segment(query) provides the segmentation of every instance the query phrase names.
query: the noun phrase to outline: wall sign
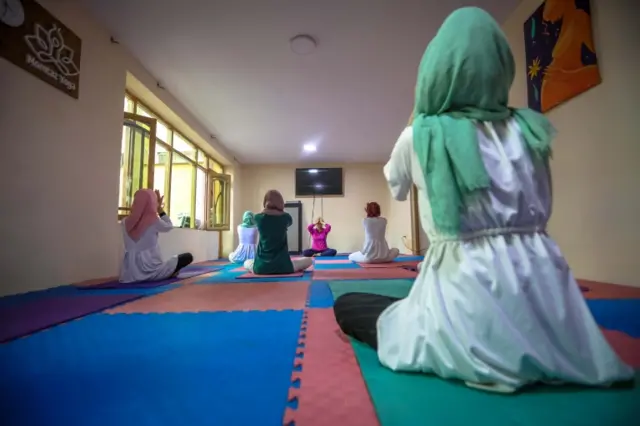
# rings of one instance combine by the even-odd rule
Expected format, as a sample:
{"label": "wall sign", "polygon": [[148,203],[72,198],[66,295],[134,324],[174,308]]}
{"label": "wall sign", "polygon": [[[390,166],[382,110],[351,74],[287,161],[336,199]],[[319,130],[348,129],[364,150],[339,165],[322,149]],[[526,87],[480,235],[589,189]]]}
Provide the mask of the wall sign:
{"label": "wall sign", "polygon": [[0,0],[0,56],[74,98],[78,100],[79,94],[80,72],[81,39],[38,3],[34,0]]}

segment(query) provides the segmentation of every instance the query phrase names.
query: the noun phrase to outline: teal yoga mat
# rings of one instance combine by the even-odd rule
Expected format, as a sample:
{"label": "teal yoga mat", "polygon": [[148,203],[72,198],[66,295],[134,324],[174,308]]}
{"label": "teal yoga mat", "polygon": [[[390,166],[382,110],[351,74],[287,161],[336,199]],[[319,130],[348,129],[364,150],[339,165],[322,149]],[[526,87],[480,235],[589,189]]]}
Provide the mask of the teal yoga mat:
{"label": "teal yoga mat", "polygon": [[[633,425],[640,414],[640,386],[630,390],[592,389],[585,388],[541,386],[516,395],[496,395],[469,389],[460,382],[443,380],[429,375],[395,373],[381,366],[375,351],[366,345],[352,340],[352,345],[380,421],[381,426],[441,425],[452,426],[511,426],[576,426]],[[640,374],[636,375],[636,383],[640,378]]]}
{"label": "teal yoga mat", "polygon": [[[443,380],[430,375],[396,373],[381,366],[375,350],[353,339],[352,345],[378,416],[381,426],[445,425],[450,426],[575,426],[634,425],[640,415],[640,372],[636,376],[636,389],[594,389],[564,386],[560,387],[544,386],[533,388],[516,395],[497,395],[469,389],[460,382]],[[412,280],[356,280],[350,281],[330,281],[329,285],[335,298],[350,292],[364,292],[404,298],[411,288]]]}
{"label": "teal yoga mat", "polygon": [[384,280],[350,280],[328,281],[328,283],[335,300],[341,295],[352,292],[371,293],[394,297],[402,298],[407,296],[413,284],[414,280],[410,279],[388,279]]}

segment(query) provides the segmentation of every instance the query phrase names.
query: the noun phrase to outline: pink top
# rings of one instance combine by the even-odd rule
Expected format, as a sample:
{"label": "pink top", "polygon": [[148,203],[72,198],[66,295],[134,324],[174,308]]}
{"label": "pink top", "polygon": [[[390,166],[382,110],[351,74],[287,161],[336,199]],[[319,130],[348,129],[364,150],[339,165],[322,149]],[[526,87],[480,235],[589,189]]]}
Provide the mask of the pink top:
{"label": "pink top", "polygon": [[314,223],[307,226],[307,231],[311,234],[312,238],[312,244],[311,249],[317,251],[323,251],[327,249],[327,245],[326,240],[327,236],[331,229],[331,227],[329,224],[325,224],[322,231],[317,230]]}

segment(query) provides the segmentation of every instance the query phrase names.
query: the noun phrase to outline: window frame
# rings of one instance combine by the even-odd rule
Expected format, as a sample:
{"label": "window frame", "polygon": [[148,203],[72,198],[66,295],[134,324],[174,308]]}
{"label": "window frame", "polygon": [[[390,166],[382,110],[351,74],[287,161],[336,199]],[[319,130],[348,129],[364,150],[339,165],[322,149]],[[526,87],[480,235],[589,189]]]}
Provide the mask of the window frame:
{"label": "window frame", "polygon": [[[125,107],[127,99],[133,106],[133,113],[124,111],[124,119],[132,119],[143,122],[152,128],[149,147],[149,165],[154,167],[148,167],[147,183],[153,187],[156,153],[156,147],[161,146],[168,154],[168,168],[165,172],[164,190],[166,213],[170,215],[171,188],[174,154],[178,155],[193,167],[192,176],[190,215],[190,223],[189,228],[180,228],[204,231],[226,231],[230,229],[231,189],[231,176],[224,173],[225,169],[224,165],[211,156],[199,145],[187,137],[146,104],[129,92],[125,90]],[[210,213],[213,206],[213,189],[209,186],[213,184],[214,178],[224,182],[222,190],[225,203],[223,207],[223,223],[216,226],[211,224]],[[197,206],[198,191],[197,182],[198,169],[205,173],[205,194],[204,213],[204,227],[196,228]],[[173,147],[174,134],[178,135],[183,140],[192,146],[195,151],[195,160]],[[167,128],[169,141],[158,139],[156,133],[158,121]],[[139,108],[153,117],[138,114]],[[200,163],[200,154],[205,157],[204,164]],[[119,221],[126,216],[118,214]],[[128,211],[119,207],[119,210]]]}
{"label": "window frame", "polygon": [[[125,111],[123,117],[123,122],[128,120],[133,121],[141,122],[145,124],[149,127],[149,151],[147,161],[149,166],[147,168],[147,184],[153,181],[155,168],[150,165],[154,165],[155,155],[156,137],[155,137],[157,121],[156,119],[143,116],[128,112]],[[119,212],[130,212],[130,207],[120,206],[120,199],[118,202],[118,220],[122,220],[128,214],[120,214]]]}

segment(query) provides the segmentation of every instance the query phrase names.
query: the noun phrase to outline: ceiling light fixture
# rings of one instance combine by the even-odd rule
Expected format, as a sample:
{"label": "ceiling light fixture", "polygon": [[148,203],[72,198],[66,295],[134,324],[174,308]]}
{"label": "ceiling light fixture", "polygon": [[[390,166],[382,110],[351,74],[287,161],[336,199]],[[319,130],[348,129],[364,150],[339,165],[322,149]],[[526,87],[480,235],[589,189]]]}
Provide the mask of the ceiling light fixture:
{"label": "ceiling light fixture", "polygon": [[299,34],[290,39],[290,44],[291,50],[295,53],[299,55],[307,55],[311,53],[315,50],[317,46],[317,42],[312,36],[305,34]]}
{"label": "ceiling light fixture", "polygon": [[305,144],[303,147],[303,149],[305,152],[312,153],[317,151],[317,149],[315,145],[313,144]]}

